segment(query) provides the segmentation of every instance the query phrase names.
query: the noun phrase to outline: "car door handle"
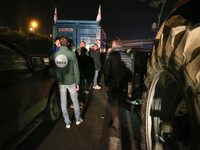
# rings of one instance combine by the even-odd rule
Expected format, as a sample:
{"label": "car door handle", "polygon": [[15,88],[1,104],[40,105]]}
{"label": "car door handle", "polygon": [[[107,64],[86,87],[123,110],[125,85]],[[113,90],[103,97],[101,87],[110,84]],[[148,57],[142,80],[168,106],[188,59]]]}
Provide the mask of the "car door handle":
{"label": "car door handle", "polygon": [[24,78],[31,78],[32,77],[32,73],[28,73],[24,75],[21,76]]}

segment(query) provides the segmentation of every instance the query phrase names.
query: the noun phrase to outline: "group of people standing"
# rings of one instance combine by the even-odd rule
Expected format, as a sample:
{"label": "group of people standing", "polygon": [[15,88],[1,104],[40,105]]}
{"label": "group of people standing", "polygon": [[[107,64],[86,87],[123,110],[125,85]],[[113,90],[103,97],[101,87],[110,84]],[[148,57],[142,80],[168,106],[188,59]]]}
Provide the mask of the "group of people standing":
{"label": "group of people standing", "polygon": [[[111,122],[113,128],[118,129],[120,128],[119,106],[126,98],[128,91],[128,83],[132,81],[133,75],[133,61],[131,57],[123,48],[122,41],[118,38],[112,40],[112,46],[106,54],[106,58],[102,65],[102,63],[99,48],[97,44],[95,44],[88,50],[87,50],[85,41],[80,41],[80,47],[74,53],[70,48],[67,36],[63,36],[58,39],[55,39],[55,44],[58,45],[54,47],[49,59],[53,62],[54,70],[54,75],[58,82],[59,86],[61,101],[61,107],[63,115],[66,128],[70,128],[71,122],[67,110],[67,90],[69,91],[74,107],[75,116],[77,126],[84,121],[81,117],[77,91],[79,90],[79,86],[82,81],[87,82],[87,85],[92,85],[93,89],[97,90],[101,89],[101,87],[98,82],[99,82],[98,78],[101,72],[104,76],[104,80],[105,84],[108,88],[108,100],[110,105],[112,117]],[[86,90],[85,92],[90,92]]]}
{"label": "group of people standing", "polygon": [[80,46],[75,52],[77,58],[79,63],[79,67],[81,74],[81,79],[86,79],[88,85],[92,84],[93,85],[93,89],[97,89],[98,90],[102,88],[97,84],[101,81],[99,80],[98,79],[100,70],[101,70],[102,65],[99,46],[96,44],[95,44],[87,50],[86,46],[86,42],[85,41],[81,41],[80,44]]}

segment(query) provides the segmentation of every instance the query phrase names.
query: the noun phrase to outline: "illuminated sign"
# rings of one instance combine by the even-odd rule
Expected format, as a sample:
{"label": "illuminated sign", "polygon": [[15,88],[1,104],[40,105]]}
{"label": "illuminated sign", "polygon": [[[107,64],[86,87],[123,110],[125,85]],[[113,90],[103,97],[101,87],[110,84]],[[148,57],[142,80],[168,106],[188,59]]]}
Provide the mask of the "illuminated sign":
{"label": "illuminated sign", "polygon": [[58,31],[61,32],[73,32],[73,28],[58,28]]}

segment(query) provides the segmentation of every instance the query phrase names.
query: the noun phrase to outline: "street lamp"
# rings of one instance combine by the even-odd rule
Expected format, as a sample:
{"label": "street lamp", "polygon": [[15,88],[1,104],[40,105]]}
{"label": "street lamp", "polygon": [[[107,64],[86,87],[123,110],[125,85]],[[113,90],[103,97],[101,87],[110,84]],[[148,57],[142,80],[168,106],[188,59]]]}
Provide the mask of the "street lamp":
{"label": "street lamp", "polygon": [[38,28],[38,21],[34,20],[33,19],[30,23],[30,29],[29,27],[30,32],[35,32],[36,28]]}

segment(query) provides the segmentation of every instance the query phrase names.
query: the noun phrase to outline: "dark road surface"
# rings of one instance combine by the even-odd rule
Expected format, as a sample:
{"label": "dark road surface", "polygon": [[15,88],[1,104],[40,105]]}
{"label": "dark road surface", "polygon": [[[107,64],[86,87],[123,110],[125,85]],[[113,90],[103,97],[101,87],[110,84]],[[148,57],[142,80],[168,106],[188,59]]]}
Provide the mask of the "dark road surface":
{"label": "dark road surface", "polygon": [[[139,128],[140,123],[138,117],[135,112],[133,106],[132,109],[134,111],[130,111],[130,109],[124,108],[120,108],[122,124],[121,127],[121,132],[118,132],[108,126],[110,118],[109,106],[107,102],[106,88],[104,87],[100,90],[94,90],[89,101],[86,106],[82,110],[82,115],[84,119],[84,122],[78,126],[75,124],[74,119],[70,129],[67,129],[66,130],[62,115],[56,123],[48,122],[44,122],[20,145],[15,149],[20,150],[80,150],[139,150],[138,145],[140,137]],[[69,107],[70,114],[73,119],[73,109]]]}

